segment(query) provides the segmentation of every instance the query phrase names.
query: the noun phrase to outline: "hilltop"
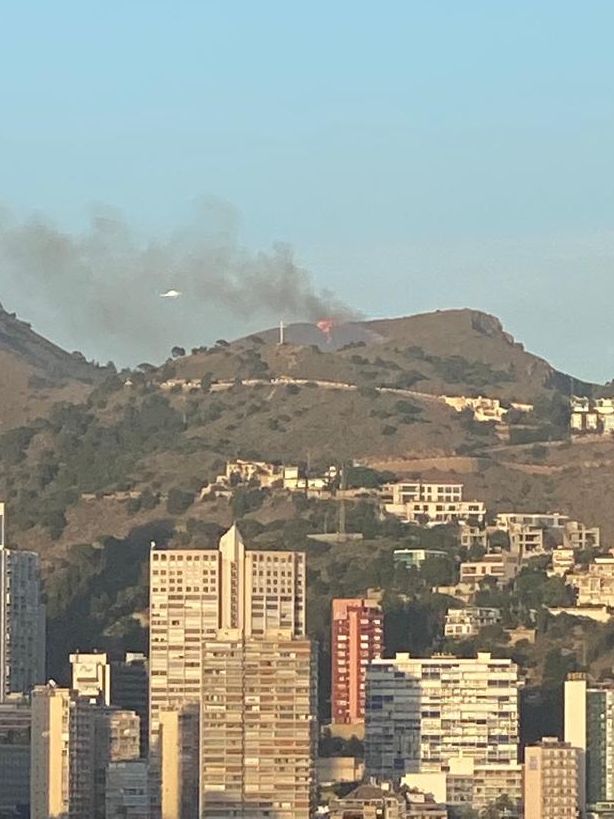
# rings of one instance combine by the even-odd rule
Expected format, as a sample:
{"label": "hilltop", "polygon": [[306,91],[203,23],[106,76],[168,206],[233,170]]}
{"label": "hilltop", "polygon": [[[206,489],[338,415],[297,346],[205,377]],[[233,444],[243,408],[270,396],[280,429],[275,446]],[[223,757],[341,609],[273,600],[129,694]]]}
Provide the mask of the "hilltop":
{"label": "hilltop", "polygon": [[85,400],[92,386],[102,380],[109,373],[106,369],[90,363],[79,352],[69,353],[36,333],[27,322],[19,320],[16,315],[6,312],[0,304],[0,429],[6,429],[45,414],[53,404],[60,401],[77,402]]}
{"label": "hilltop", "polygon": [[[311,499],[299,494],[242,486],[225,496],[199,494],[236,457],[298,465],[317,474],[332,464],[359,464],[371,486],[395,477],[440,478],[465,483],[465,496],[485,501],[490,516],[500,511],[561,511],[601,529],[604,547],[614,539],[614,511],[607,500],[614,489],[614,444],[610,438],[569,438],[570,378],[523,348],[494,317],[473,310],[455,310],[397,319],[359,322],[332,328],[330,339],[313,325],[291,325],[281,346],[275,329],[187,352],[177,347],[161,366],[142,364],[133,371],[102,370],[38,337],[25,323],[0,313],[0,364],[6,377],[0,381],[0,406],[26,407],[0,432],[0,496],[8,502],[8,542],[38,551],[43,557],[47,586],[51,675],[64,680],[66,654],[75,648],[146,649],[147,565],[150,541],[172,546],[214,547],[221,530],[236,519],[249,546],[304,549],[308,555],[308,618],[310,633],[321,643],[320,702],[325,715],[328,692],[329,601],[332,596],[361,594],[371,586],[385,589],[388,649],[427,651],[441,647],[441,620],[450,599],[433,594],[426,575],[417,586],[394,570],[392,550],[415,542],[446,546],[456,563],[463,551],[454,526],[409,531],[400,521],[381,516],[373,494],[350,497],[343,506],[348,531],[361,534],[365,541],[334,545],[309,540],[309,533],[334,531],[342,514],[338,496]],[[542,678],[553,683],[568,666],[558,660],[581,640],[576,628],[545,632],[542,642],[518,655],[538,686]],[[498,420],[480,422],[468,406],[459,412],[443,400],[443,396],[488,396],[500,402]],[[536,597],[522,588],[509,591],[510,623],[529,621]],[[596,394],[611,388],[574,381],[573,390]],[[523,582],[548,590],[540,567]],[[23,393],[11,396],[10,378],[22,378]],[[599,663],[610,656],[598,647]]]}
{"label": "hilltop", "polygon": [[[280,346],[276,329],[189,352],[177,348],[163,366],[142,365],[132,373],[106,372],[38,337],[27,325],[6,314],[0,315],[0,362],[8,379],[22,378],[23,392],[0,389],[0,404],[17,407],[23,396],[26,410],[19,418],[20,425],[0,436],[0,492],[10,503],[13,536],[50,556],[63,553],[76,540],[125,534],[132,521],[124,503],[85,501],[82,496],[129,490],[158,498],[180,491],[189,501],[185,509],[171,513],[171,520],[211,517],[212,508],[191,503],[202,486],[213,479],[229,458],[241,457],[302,463],[316,469],[333,462],[357,460],[400,475],[459,472],[493,503],[531,504],[539,498],[546,504],[578,503],[585,478],[570,451],[562,466],[541,472],[530,468],[534,443],[566,440],[568,378],[514,340],[495,317],[472,310],[453,310],[397,319],[357,322],[332,328],[330,340],[314,325],[292,325],[285,330],[287,343]],[[531,414],[510,412],[507,424],[479,423],[470,411],[458,412],[439,399],[441,395],[492,396],[507,406],[514,400],[535,404]],[[145,524],[159,517],[160,506],[139,510],[139,522]],[[591,489],[586,490],[584,518],[592,519]],[[594,468],[586,472],[586,487],[595,485]],[[593,520],[608,527],[612,513],[606,512],[606,521]],[[6,427],[17,420],[6,411]],[[528,441],[529,450],[514,445]]]}
{"label": "hilltop", "polygon": [[[571,378],[556,370],[543,359],[524,350],[523,345],[506,332],[497,318],[479,311],[466,309],[441,311],[403,318],[353,322],[333,326],[330,334],[323,333],[316,325],[304,324],[289,325],[284,331],[285,344],[279,345],[279,329],[271,329],[227,344],[224,340],[210,349],[198,349],[174,363],[174,374],[180,378],[196,379],[208,375],[214,379],[290,376],[352,383],[361,386],[385,385],[434,394],[494,396],[505,400],[530,401],[552,389],[570,394]],[[574,390],[585,390],[591,386],[573,379]]]}

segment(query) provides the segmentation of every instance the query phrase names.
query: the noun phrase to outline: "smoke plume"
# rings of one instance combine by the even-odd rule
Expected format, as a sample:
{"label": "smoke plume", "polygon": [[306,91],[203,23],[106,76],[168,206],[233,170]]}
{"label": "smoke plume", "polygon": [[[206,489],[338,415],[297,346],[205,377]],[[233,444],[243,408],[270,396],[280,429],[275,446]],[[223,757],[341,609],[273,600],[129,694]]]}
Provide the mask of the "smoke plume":
{"label": "smoke plume", "polygon": [[[122,363],[163,358],[173,344],[195,346],[212,341],[219,333],[230,335],[262,329],[262,322],[274,319],[316,321],[324,317],[353,318],[354,312],[327,291],[317,291],[308,271],[296,264],[291,247],[283,244],[274,245],[270,251],[251,253],[239,242],[237,218],[230,207],[216,202],[201,206],[192,223],[163,237],[140,239],[114,210],[98,208],[92,215],[88,229],[79,235],[63,232],[41,217],[19,223],[6,212],[0,219],[0,298],[54,341],[81,350],[102,361],[112,357]],[[169,287],[183,294],[175,301],[159,298]]]}

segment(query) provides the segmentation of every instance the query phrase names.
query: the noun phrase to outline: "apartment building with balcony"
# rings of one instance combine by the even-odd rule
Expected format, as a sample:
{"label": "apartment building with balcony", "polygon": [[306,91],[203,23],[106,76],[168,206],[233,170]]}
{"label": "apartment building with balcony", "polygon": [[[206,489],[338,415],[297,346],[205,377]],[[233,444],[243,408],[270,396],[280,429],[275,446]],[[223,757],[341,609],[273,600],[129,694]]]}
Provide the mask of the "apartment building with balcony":
{"label": "apartment building with balcony", "polygon": [[40,562],[39,555],[33,552],[6,548],[4,541],[5,522],[4,503],[0,503],[0,703],[11,693],[28,693],[35,685],[43,682],[45,671],[45,611],[42,592]]}
{"label": "apartment building with balcony", "polygon": [[537,745],[529,746],[525,749],[524,778],[524,819],[577,819],[580,808],[578,789],[578,750],[566,742],[561,742],[558,738],[545,737]]}
{"label": "apartment building with balcony", "polygon": [[331,644],[331,675],[332,679],[331,718],[333,725],[350,725],[362,728],[364,721],[366,670],[370,662],[381,657],[383,648],[383,611],[378,601],[367,598],[337,598],[332,601]]}
{"label": "apartment building with balcony", "polygon": [[423,523],[427,526],[456,523],[464,523],[483,524],[486,516],[485,502],[475,500],[449,501],[419,501],[409,502],[404,505],[402,515],[408,523]]}
{"label": "apartment building with balcony", "polygon": [[[277,819],[310,819],[315,797],[316,679],[313,648],[305,633],[305,555],[294,551],[247,551],[235,525],[222,537],[218,550],[152,550],[150,565],[150,748],[155,791],[160,785],[165,819],[181,819],[193,815],[201,819],[247,810],[252,819],[275,815]],[[191,813],[178,813],[181,793],[196,793]]]}
{"label": "apartment building with balcony", "polygon": [[478,635],[483,628],[501,623],[501,610],[494,608],[472,606],[463,608],[451,608],[447,610],[444,628],[444,635],[451,638],[464,639]]}
{"label": "apartment building with balcony", "polygon": [[585,568],[578,567],[567,575],[567,582],[577,590],[576,606],[601,606],[614,607],[614,554],[597,557]]}
{"label": "apartment building with balcony", "polygon": [[519,570],[519,562],[517,557],[507,552],[487,554],[479,561],[468,561],[460,564],[460,584],[477,590],[482,582],[489,578],[498,585],[503,586],[515,578]]}
{"label": "apartment building with balcony", "polygon": [[448,656],[436,656],[429,658],[414,658],[407,654],[397,654],[394,659],[373,660],[367,671],[367,694],[365,728],[365,775],[395,781],[407,774],[440,773],[449,769],[452,760],[459,758],[471,759],[477,764],[488,766],[515,766],[518,761],[519,726],[518,717],[520,680],[517,667],[510,659],[495,659],[488,653],[480,653],[474,658],[464,659]]}

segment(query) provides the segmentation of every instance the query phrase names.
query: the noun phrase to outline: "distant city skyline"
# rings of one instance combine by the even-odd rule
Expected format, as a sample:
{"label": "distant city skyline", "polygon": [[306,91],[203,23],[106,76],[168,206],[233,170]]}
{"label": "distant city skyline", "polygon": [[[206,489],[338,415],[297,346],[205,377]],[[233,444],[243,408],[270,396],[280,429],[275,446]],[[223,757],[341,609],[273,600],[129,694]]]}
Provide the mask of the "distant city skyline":
{"label": "distant city skyline", "polygon": [[[441,308],[466,306],[494,313],[527,348],[582,379],[609,380],[614,374],[614,344],[609,333],[614,257],[614,200],[611,194],[614,56],[610,43],[614,6],[598,0],[579,5],[564,2],[439,4],[389,2],[382,5],[316,2],[302,8],[276,2],[237,5],[148,3],[106,4],[92,16],[73,0],[49,4],[36,0],[6,8],[3,20],[6,37],[0,57],[4,115],[0,143],[5,159],[0,185],[0,200],[22,220],[41,212],[63,231],[80,232],[92,202],[117,206],[134,229],[157,238],[190,221],[195,201],[213,195],[237,208],[239,244],[255,255],[281,241],[293,246],[298,264],[312,272],[316,292],[327,289],[367,316],[405,315]],[[81,333],[74,330],[75,315],[87,308],[81,296],[46,272],[47,285],[13,274],[0,263],[0,300],[54,341],[92,357],[136,363],[137,356],[157,359],[172,344],[191,346],[256,330],[276,322],[261,313],[238,318],[204,299],[158,300],[158,293],[183,287],[173,280],[144,293],[125,280],[124,300],[136,300],[158,328],[158,344],[144,343],[142,330],[119,336],[112,322],[106,333],[84,322]],[[101,300],[109,284],[103,275],[92,282]],[[181,317],[166,331],[164,317],[174,309]]]}

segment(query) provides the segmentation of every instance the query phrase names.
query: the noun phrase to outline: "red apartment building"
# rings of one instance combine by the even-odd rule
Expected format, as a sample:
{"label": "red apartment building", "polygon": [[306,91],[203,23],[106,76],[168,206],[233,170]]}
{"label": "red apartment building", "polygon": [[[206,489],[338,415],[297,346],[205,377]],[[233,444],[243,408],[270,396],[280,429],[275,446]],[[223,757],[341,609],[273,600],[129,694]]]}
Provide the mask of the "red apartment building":
{"label": "red apartment building", "polygon": [[331,707],[333,724],[343,724],[347,725],[364,722],[366,668],[371,661],[381,657],[383,641],[383,614],[379,603],[372,599],[353,598],[355,599],[334,599],[332,603],[332,700]]}

